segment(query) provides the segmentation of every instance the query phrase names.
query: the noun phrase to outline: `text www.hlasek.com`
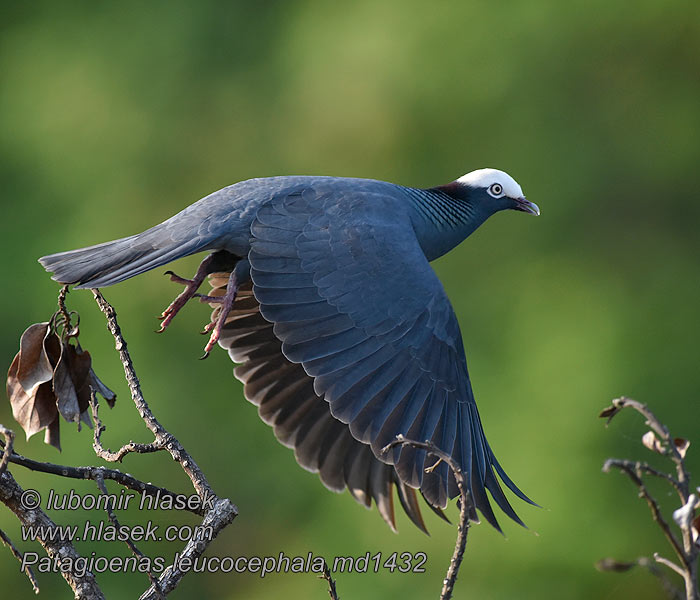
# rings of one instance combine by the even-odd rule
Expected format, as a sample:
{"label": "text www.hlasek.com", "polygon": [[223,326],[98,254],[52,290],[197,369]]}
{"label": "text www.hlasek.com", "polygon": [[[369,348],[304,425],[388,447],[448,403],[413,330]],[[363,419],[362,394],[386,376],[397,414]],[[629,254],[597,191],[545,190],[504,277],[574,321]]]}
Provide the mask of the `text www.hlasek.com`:
{"label": "text www.hlasek.com", "polygon": [[159,534],[160,526],[149,520],[145,525],[137,525],[133,526],[123,525],[117,526],[104,521],[92,522],[88,519],[83,526],[76,525],[54,526],[22,526],[22,541],[34,540],[61,541],[125,541],[129,540],[134,542],[145,541],[188,541],[192,539],[199,541],[209,541],[214,538],[213,526],[170,525]]}

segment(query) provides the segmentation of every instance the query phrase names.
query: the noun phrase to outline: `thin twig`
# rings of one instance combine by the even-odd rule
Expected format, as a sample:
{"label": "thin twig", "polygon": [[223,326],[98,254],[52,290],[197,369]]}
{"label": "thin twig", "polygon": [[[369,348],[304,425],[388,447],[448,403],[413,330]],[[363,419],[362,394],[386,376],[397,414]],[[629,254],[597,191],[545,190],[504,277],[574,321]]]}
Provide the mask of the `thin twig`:
{"label": "thin twig", "polygon": [[668,523],[663,516],[659,505],[655,498],[650,494],[643,481],[641,472],[631,466],[635,464],[628,461],[621,461],[614,459],[609,459],[604,463],[603,472],[609,472],[611,468],[616,468],[625,473],[637,487],[639,492],[639,496],[645,500],[649,507],[653,518],[657,523],[679,558],[685,565],[686,561],[684,550],[680,543],[670,528]]}
{"label": "thin twig", "polygon": [[160,424],[151,411],[141,392],[140,383],[135,371],[127,346],[120,329],[114,309],[104,298],[98,289],[93,289],[92,291],[98,306],[107,319],[107,325],[115,340],[115,345],[123,365],[127,382],[135,405],[141,417],[155,438],[155,443],[166,448],[175,461],[179,463],[190,479],[195,489],[201,497],[215,495],[204,474],[197,464],[176,438],[171,434]]}
{"label": "thin twig", "polygon": [[678,574],[682,577],[685,577],[685,572],[683,568],[671,560],[666,558],[662,556],[657,552],[653,555],[656,562],[663,565],[667,567]]}
{"label": "thin twig", "polygon": [[98,417],[98,404],[95,390],[91,390],[90,404],[92,416],[95,422],[95,426],[93,432],[93,448],[98,456],[109,462],[121,462],[124,457],[130,453],[148,453],[160,451],[166,449],[156,441],[151,443],[138,443],[131,441],[123,446],[116,452],[106,449],[101,442],[101,435],[107,428]]}
{"label": "thin twig", "polygon": [[613,400],[612,404],[615,410],[608,415],[608,423],[617,412],[628,407],[632,408],[644,416],[646,420],[646,424],[661,438],[665,445],[667,455],[675,463],[678,474],[678,480],[681,486],[688,486],[689,474],[685,466],[685,462],[668,429],[645,404],[627,397],[621,397]]}
{"label": "thin twig", "polygon": [[331,600],[341,600],[337,594],[336,585],[335,581],[332,577],[329,567],[324,559],[322,574],[318,577],[326,580],[328,584],[328,593]]}
{"label": "thin twig", "polygon": [[38,582],[32,569],[29,565],[24,565],[24,559],[23,554],[15,547],[13,543],[1,528],[0,531],[0,538],[3,542],[10,550],[13,555],[20,563],[20,564],[25,566],[23,570],[28,578],[33,588],[34,593],[37,594],[40,592]]}
{"label": "thin twig", "polygon": [[643,462],[620,459],[608,459],[604,465],[603,470],[605,472],[607,471],[606,466],[609,463],[615,463],[614,465],[610,464],[608,468],[614,466],[619,468],[623,465],[636,471],[662,479],[668,482],[678,494],[681,501],[684,501],[683,490],[679,483],[675,478],[668,474],[658,470]]}
{"label": "thin twig", "polygon": [[[454,476],[460,493],[460,516],[457,539],[454,550],[441,592],[440,600],[449,600],[452,596],[453,591],[466,548],[468,531],[470,526],[468,515],[472,506],[472,501],[470,492],[465,481],[464,474],[459,465],[450,455],[442,451],[430,441],[421,442],[407,439],[402,434],[382,449],[382,454],[398,445],[405,445],[424,450],[447,464]],[[435,469],[437,463],[428,468]]]}
{"label": "thin twig", "polygon": [[[185,494],[174,492],[168,489],[144,482],[130,475],[115,469],[109,469],[104,467],[86,466],[76,467],[36,461],[17,454],[13,453],[9,459],[11,463],[19,465],[33,471],[42,472],[68,478],[87,480],[96,480],[98,473],[105,479],[113,480],[126,488],[139,493],[164,499],[169,498],[174,500],[184,498]],[[183,509],[203,517],[205,513],[201,506],[191,507],[187,505]]]}

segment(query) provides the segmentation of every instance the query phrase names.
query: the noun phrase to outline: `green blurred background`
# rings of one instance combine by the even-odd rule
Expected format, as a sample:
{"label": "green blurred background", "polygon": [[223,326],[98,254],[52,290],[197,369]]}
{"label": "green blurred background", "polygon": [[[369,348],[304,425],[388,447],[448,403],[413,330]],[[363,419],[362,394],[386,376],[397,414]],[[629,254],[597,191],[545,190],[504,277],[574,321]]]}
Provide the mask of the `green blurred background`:
{"label": "green blurred background", "polygon": [[[25,326],[51,317],[58,289],[35,261],[39,256],[140,232],[217,188],[251,177],[282,174],[327,174],[377,178],[423,187],[447,182],[475,168],[495,166],[511,173],[543,211],[538,220],[518,213],[499,214],[458,249],[435,263],[462,324],[472,379],[489,440],[510,474],[545,510],[517,504],[530,531],[504,521],[505,538],[483,524],[472,529],[456,598],[659,598],[662,590],[648,573],[600,574],[592,565],[604,555],[627,559],[669,551],[628,480],[599,470],[608,455],[655,459],[639,443],[644,423],[634,415],[623,415],[606,430],[596,413],[618,394],[649,402],[674,432],[698,442],[700,259],[700,7],[696,0],[464,2],[371,1],[352,2],[235,2],[3,3],[0,30],[0,169],[3,201],[0,228],[4,289],[0,302],[2,364],[9,366]],[[436,598],[454,545],[455,528],[426,514],[431,537],[418,532],[402,514],[397,535],[349,497],[325,491],[315,475],[303,471],[244,399],[225,352],[200,362],[207,308],[192,303],[160,337],[155,317],[179,290],[158,270],[104,291],[117,310],[148,400],[156,414],[196,457],[217,491],[236,502],[241,514],[210,548],[211,555],[360,555],[366,552],[427,552],[426,574],[340,574],[337,584],[342,598]],[[69,294],[70,307],[82,314],[82,343],[92,353],[97,372],[120,396],[114,411],[103,410],[109,445],[150,440],[131,405],[111,339],[88,291]],[[325,598],[324,583],[311,574],[259,575],[188,575],[172,598]],[[0,407],[0,421],[18,431],[17,451],[38,459],[71,464],[97,464],[89,433],[62,424],[63,453],[43,445],[40,434],[26,443],[5,402]],[[130,456],[122,469],[184,492],[188,483],[165,455]],[[136,597],[148,584],[144,575],[104,575],[98,578],[109,598]],[[0,548],[0,580],[16,599],[34,597],[8,550]],[[95,487],[11,468],[23,487],[94,492]],[[60,575],[39,575],[43,598],[71,597]],[[0,506],[0,525],[24,551],[40,548],[21,540],[18,523]],[[127,547],[78,543],[81,553],[128,555]],[[59,523],[81,523],[100,514],[52,513]],[[148,552],[170,557],[181,546],[163,543],[143,546]],[[182,275],[192,272],[201,257],[190,257],[174,267]],[[190,515],[159,515],[160,522],[196,523]],[[129,511],[121,521],[134,524],[144,517]],[[675,499],[655,487],[669,509]],[[691,446],[690,468],[699,464]]]}

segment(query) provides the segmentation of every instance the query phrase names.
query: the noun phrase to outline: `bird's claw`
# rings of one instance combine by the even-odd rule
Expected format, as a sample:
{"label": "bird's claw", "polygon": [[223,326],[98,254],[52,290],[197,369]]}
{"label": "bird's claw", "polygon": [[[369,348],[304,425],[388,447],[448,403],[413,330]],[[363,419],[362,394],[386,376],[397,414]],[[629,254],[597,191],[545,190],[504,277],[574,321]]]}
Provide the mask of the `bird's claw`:
{"label": "bird's claw", "polygon": [[226,314],[223,318],[219,317],[216,322],[212,322],[206,325],[204,329],[201,333],[204,334],[211,332],[210,338],[205,347],[203,356],[200,357],[200,361],[206,359],[209,355],[211,351],[218,341],[220,336],[221,329],[225,321]]}
{"label": "bird's claw", "polygon": [[168,270],[163,274],[169,276],[171,281],[178,283],[185,286],[192,285],[194,282],[194,280],[186,279],[179,276],[172,271]]}
{"label": "bird's claw", "polygon": [[211,322],[207,324],[204,327],[203,331],[200,332],[200,334],[205,335],[209,333],[215,328],[216,324],[215,322]]}
{"label": "bird's claw", "polygon": [[211,335],[209,340],[204,349],[204,354],[199,359],[202,360],[206,359],[215,345],[219,338],[218,331],[215,330]]}
{"label": "bird's claw", "polygon": [[162,321],[157,333],[162,333],[169,325],[176,315],[189,300],[194,296],[209,272],[209,266],[213,259],[213,255],[210,255],[202,261],[195,275],[192,279],[186,279],[177,275],[172,271],[166,271],[165,274],[169,276],[171,281],[185,286],[185,288],[161,314],[158,318]]}

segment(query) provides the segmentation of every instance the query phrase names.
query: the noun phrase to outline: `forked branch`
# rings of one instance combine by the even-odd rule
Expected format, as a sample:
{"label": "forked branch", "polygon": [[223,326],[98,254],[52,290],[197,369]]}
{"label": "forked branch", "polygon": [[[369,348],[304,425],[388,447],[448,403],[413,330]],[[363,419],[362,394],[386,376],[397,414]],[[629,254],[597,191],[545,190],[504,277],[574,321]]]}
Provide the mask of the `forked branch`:
{"label": "forked branch", "polygon": [[[646,405],[629,398],[623,397],[613,400],[612,404],[599,414],[609,421],[624,408],[631,408],[643,415],[650,429],[642,438],[643,445],[648,449],[669,459],[673,465],[675,474],[667,473],[654,468],[643,462],[609,458],[603,465],[604,473],[615,469],[625,474],[637,488],[639,496],[647,502],[652,518],[661,530],[676,555],[677,563],[656,553],[654,560],[682,577],[685,589],[685,595],[675,588],[666,577],[660,579],[671,597],[684,597],[688,600],[700,600],[697,577],[700,548],[698,544],[698,519],[694,514],[700,506],[697,492],[691,489],[690,479],[685,460],[686,453],[690,444],[687,440],[672,436],[669,430]],[[645,475],[664,480],[677,493],[682,506],[674,511],[672,521],[680,528],[681,538],[675,533],[670,520],[665,517],[659,503],[649,490],[644,480]],[[650,568],[645,559],[641,558],[634,563],[626,563],[609,559],[601,560],[597,565],[600,570],[621,571],[636,565],[645,566],[658,577],[658,571]]]}

